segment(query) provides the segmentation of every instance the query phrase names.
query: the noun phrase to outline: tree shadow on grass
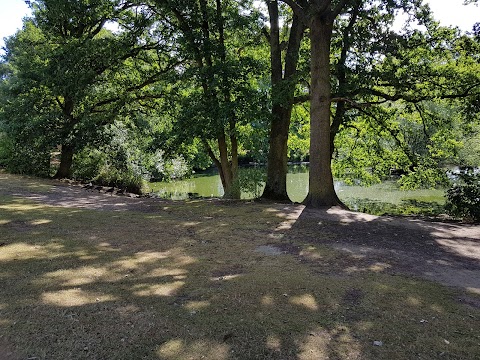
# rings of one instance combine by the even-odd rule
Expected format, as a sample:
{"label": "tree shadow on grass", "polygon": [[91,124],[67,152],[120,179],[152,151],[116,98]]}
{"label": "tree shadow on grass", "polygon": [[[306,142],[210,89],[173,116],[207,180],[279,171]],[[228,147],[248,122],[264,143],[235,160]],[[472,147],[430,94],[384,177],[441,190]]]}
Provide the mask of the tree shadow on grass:
{"label": "tree shadow on grass", "polygon": [[[478,354],[478,332],[468,317],[472,313],[478,325],[479,311],[473,308],[456,308],[450,298],[451,294],[435,284],[402,277],[392,277],[390,272],[371,268],[371,259],[354,253],[345,255],[355,246],[373,248],[379,245],[380,230],[386,226],[393,239],[382,239],[382,248],[394,254],[408,246],[415,252],[429,254],[428,262],[436,257],[424,247],[442,236],[442,227],[431,226],[421,231],[413,221],[407,229],[418,235],[395,240],[394,230],[405,225],[395,223],[395,219],[364,218],[354,213],[308,210],[298,206],[268,204],[193,202],[185,204],[163,203],[153,211],[138,212],[82,209],[40,205],[12,198],[0,207],[0,280],[2,284],[0,295],[0,343],[11,349],[0,354],[18,359],[361,359],[449,358],[465,359]],[[432,245],[451,261],[469,260],[448,247]],[[265,245],[281,248],[278,254],[272,255],[256,250]],[[426,237],[424,245],[412,244],[419,234]],[[337,253],[335,244],[350,245],[349,249]],[[376,240],[364,236],[369,233],[378,235]],[[469,241],[469,233],[461,239]],[[396,270],[393,260],[390,269]]]}
{"label": "tree shadow on grass", "polygon": [[358,269],[376,269],[386,272],[422,276],[452,286],[462,287],[480,295],[480,226],[472,225],[422,221],[415,219],[385,216],[381,217],[332,208],[315,210],[306,208],[295,223],[290,236],[310,244],[325,245],[342,251],[343,262],[338,263],[346,272]]}

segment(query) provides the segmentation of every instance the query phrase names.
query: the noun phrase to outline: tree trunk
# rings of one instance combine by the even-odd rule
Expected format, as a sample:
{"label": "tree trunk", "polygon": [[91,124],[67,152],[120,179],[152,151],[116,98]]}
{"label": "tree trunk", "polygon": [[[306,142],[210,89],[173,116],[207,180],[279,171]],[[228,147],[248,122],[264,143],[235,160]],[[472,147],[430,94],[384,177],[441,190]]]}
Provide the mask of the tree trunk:
{"label": "tree trunk", "polygon": [[267,168],[267,179],[265,188],[262,197],[271,200],[285,201],[289,200],[286,186],[287,166],[288,138],[291,114],[291,109],[286,109],[279,105],[274,105],[272,111],[272,120],[269,141],[269,150]]}
{"label": "tree trunk", "polygon": [[[240,187],[238,183],[238,173],[236,170],[238,167],[238,158],[236,148],[232,153],[232,162],[229,161],[227,140],[223,132],[218,138],[218,146],[220,154],[220,159],[219,164],[220,166],[219,171],[222,175],[221,174],[222,183],[224,190],[224,198],[231,199],[240,199],[241,194]],[[235,169],[235,171],[231,170]]]}
{"label": "tree trunk", "polygon": [[310,119],[311,123],[310,144],[310,162],[309,185],[309,193],[303,204],[312,207],[317,207],[342,205],[335,192],[331,167],[330,132],[330,108],[331,96],[330,73],[330,47],[333,25],[333,21],[329,21],[321,16],[313,16],[310,27],[311,49],[311,98]]}
{"label": "tree trunk", "polygon": [[60,164],[58,169],[54,177],[55,178],[59,179],[64,178],[69,178],[71,175],[71,169],[73,161],[74,149],[75,148],[71,145],[62,145],[61,147],[61,151]]}
{"label": "tree trunk", "polygon": [[305,29],[304,25],[297,16],[294,16],[293,22],[290,30],[290,34],[285,62],[285,71],[282,67],[282,54],[280,42],[278,3],[277,1],[270,1],[268,5],[270,21],[270,42],[271,64],[272,96],[273,105],[271,119],[271,126],[269,138],[269,149],[267,165],[267,176],[266,185],[261,198],[280,201],[289,201],[286,186],[288,152],[288,137],[294,98],[295,84],[294,77],[296,73],[300,46]]}

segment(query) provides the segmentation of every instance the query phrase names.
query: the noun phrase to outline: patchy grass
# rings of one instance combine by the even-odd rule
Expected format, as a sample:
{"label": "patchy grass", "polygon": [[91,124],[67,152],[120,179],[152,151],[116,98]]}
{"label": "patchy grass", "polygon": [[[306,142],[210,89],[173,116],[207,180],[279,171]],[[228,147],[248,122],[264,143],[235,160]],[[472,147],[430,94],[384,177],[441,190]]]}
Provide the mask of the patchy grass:
{"label": "patchy grass", "polygon": [[[412,277],[393,275],[378,264],[356,271],[352,263],[357,260],[320,243],[330,234],[314,229],[297,229],[295,224],[302,208],[268,203],[206,201],[174,202],[160,201],[154,211],[120,211],[92,210],[46,205],[23,199],[22,194],[29,191],[49,192],[52,183],[8,175],[8,183],[0,177],[0,359],[386,359],[480,359],[480,311],[478,307],[458,302],[464,292]],[[272,246],[281,250],[280,256],[258,251],[260,246]],[[469,295],[470,303],[480,302],[480,297]]]}

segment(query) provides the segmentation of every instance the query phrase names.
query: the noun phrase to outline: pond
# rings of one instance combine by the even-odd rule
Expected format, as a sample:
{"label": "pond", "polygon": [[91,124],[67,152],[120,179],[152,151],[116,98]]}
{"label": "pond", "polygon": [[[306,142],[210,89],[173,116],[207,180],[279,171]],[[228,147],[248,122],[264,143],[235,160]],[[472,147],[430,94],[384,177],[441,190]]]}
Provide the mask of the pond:
{"label": "pond", "polygon": [[[429,214],[433,215],[443,212],[443,206],[445,202],[445,191],[441,189],[425,189],[406,191],[400,189],[394,179],[370,186],[350,186],[339,180],[335,180],[335,189],[340,199],[353,210],[379,214],[387,213],[396,214]],[[152,190],[158,197],[176,200],[182,200],[194,197],[223,197],[223,189],[219,175],[214,172],[198,173],[192,178],[180,181],[149,183]],[[308,167],[290,167],[287,177],[287,191],[291,200],[295,202],[302,202],[308,193]],[[242,199],[251,199],[262,194],[264,183],[257,179],[262,177],[263,168],[246,168],[241,170],[243,174],[240,178],[253,177],[254,184],[249,186],[250,191],[242,192]]]}

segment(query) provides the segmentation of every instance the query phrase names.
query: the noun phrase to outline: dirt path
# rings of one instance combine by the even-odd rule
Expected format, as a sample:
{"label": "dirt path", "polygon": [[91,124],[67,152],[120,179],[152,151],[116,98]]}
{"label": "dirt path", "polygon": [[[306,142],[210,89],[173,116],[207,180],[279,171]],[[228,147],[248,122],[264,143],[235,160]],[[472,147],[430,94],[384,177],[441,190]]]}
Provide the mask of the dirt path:
{"label": "dirt path", "polygon": [[[434,222],[398,217],[382,217],[347,211],[336,208],[315,210],[298,205],[290,205],[270,203],[266,204],[249,202],[249,206],[272,206],[283,212],[286,220],[277,230],[285,242],[285,251],[292,253],[315,268],[315,271],[341,274],[366,271],[379,271],[407,275],[418,276],[450,286],[460,287],[470,292],[480,294],[480,225],[474,225]],[[17,187],[13,184],[0,187],[0,195],[11,195],[32,200],[39,203],[62,207],[109,211],[124,211],[155,212],[168,206],[174,206],[182,204],[164,200],[111,195],[94,191],[88,191],[77,185],[51,181],[46,188],[39,188],[34,184],[23,183]],[[310,244],[325,246],[338,250],[344,255],[331,262],[313,261],[302,253],[301,246]],[[0,174],[0,179],[4,185],[12,175]],[[204,200],[209,201],[214,205],[222,200]]]}

